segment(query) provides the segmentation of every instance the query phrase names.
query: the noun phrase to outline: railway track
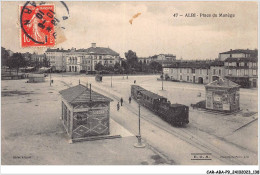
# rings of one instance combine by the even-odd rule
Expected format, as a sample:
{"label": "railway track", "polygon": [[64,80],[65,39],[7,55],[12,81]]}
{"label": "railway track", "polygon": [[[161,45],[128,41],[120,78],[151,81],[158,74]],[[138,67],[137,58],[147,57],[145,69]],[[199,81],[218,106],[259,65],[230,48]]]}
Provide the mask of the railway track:
{"label": "railway track", "polygon": [[[211,144],[206,142],[205,140],[197,138],[198,137],[186,129],[184,128],[176,128],[171,126],[172,128],[173,129],[169,129],[163,126],[162,123],[159,123],[151,118],[150,116],[149,119],[146,115],[142,115],[141,118],[150,123],[151,123],[162,130],[177,137],[182,140],[194,146],[199,149],[204,153],[211,153],[213,157],[226,163],[226,164],[233,165],[244,165],[245,163],[239,160],[235,159],[220,159],[221,156],[232,156],[232,155],[225,151],[220,149],[217,147]],[[100,88],[92,85],[92,87],[100,92],[106,93],[107,94],[111,97],[118,101],[120,100],[120,97],[107,91]],[[126,108],[137,116],[138,116],[138,114],[137,109],[136,109],[132,106],[126,103],[125,104]],[[145,108],[145,109],[151,113],[147,108]],[[169,124],[165,122],[168,126]],[[154,115],[157,117],[156,115],[152,113]]]}
{"label": "railway track", "polygon": [[[186,129],[184,128],[177,128],[173,127],[169,124],[166,122],[160,122],[160,123],[156,121],[150,117],[145,116],[147,115],[142,115],[141,118],[146,121],[150,123],[164,131],[175,136],[180,139],[199,149],[204,153],[211,153],[212,157],[213,157],[223,162],[228,165],[244,165],[245,163],[237,159],[220,159],[221,156],[232,156],[232,155],[225,151],[209,143],[204,140],[199,138],[195,135]],[[113,98],[118,101],[120,100],[120,97],[114,94],[95,85],[92,85],[92,88],[102,93],[106,93],[107,94],[112,98]],[[138,114],[137,109],[136,109],[132,106],[126,103],[125,104],[126,108],[130,111],[137,116],[138,116]],[[159,117],[156,115],[146,108],[144,109],[148,111],[148,112],[157,117]],[[169,125],[171,126],[170,130],[169,127],[164,127],[164,125]],[[64,82],[61,83],[63,83],[70,87],[70,85]],[[83,84],[86,84],[87,82],[82,81]]]}

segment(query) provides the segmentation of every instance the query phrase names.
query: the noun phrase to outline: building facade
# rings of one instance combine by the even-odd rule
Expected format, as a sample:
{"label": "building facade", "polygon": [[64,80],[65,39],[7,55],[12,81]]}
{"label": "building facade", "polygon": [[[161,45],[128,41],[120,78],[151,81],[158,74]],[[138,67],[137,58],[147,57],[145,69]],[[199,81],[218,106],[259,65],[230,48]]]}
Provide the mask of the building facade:
{"label": "building facade", "polygon": [[71,72],[91,71],[95,71],[95,65],[99,63],[100,63],[104,66],[113,66],[117,63],[121,64],[121,59],[118,53],[109,48],[101,47],[96,47],[96,43],[92,43],[91,47],[87,49],[78,49],[74,48],[66,50],[62,49],[47,49],[46,54],[47,58],[50,60],[50,64],[53,69],[56,70]]}
{"label": "building facade", "polygon": [[61,119],[65,129],[70,139],[71,144],[74,141],[81,140],[92,137],[97,137],[111,134],[110,133],[110,105],[111,99],[101,94],[97,93],[86,87],[80,84],[79,85],[60,91],[62,104],[61,103],[62,110],[61,115]]}
{"label": "building facade", "polygon": [[73,49],[66,53],[66,65],[67,71],[72,72],[79,72],[83,70],[87,72],[88,71],[95,71],[95,68],[96,64],[100,63],[104,66],[112,66],[112,67],[117,63],[121,64],[121,59],[118,53],[109,48],[100,47],[96,47],[96,43],[92,43],[91,47],[87,49]]}
{"label": "building facade", "polygon": [[225,77],[230,80],[237,83],[238,84],[242,87],[248,88],[253,87],[258,87],[257,83],[258,81],[258,59],[257,57],[237,58],[230,57],[226,59],[224,63],[225,71]]}
{"label": "building facade", "polygon": [[176,62],[176,63],[169,66],[164,66],[163,69],[164,77],[169,77],[171,80],[176,81],[186,82],[204,84],[209,83],[211,78],[210,64],[206,62],[202,61],[182,61],[180,62]]}
{"label": "building facade", "polygon": [[65,56],[68,51],[69,53],[69,50],[59,49],[60,48],[54,49],[50,49],[49,47],[46,51],[46,56],[50,63],[50,65],[52,69],[53,70],[62,71],[66,71],[66,65]]}
{"label": "building facade", "polygon": [[220,79],[210,83],[205,86],[206,92],[206,108],[212,110],[227,112],[232,112],[240,110],[240,106],[239,108],[240,102],[239,85],[229,80],[220,78]]}
{"label": "building facade", "polygon": [[258,54],[258,50],[257,49],[253,50],[247,49],[239,49],[233,50],[231,49],[230,51],[226,51],[226,52],[219,53],[219,59],[220,61],[224,61],[228,58],[244,58],[253,57],[257,57]]}
{"label": "building facade", "polygon": [[148,57],[138,57],[138,62],[141,62],[145,64],[149,64],[154,61],[159,63],[164,66],[170,65],[174,63],[176,60],[176,55],[170,54],[158,54],[160,55],[156,55]]}

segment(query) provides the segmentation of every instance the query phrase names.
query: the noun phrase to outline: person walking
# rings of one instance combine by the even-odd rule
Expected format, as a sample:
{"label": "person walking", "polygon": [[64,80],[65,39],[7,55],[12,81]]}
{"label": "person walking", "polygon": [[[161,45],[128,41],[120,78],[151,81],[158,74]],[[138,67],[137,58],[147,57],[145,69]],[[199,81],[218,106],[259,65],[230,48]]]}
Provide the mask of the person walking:
{"label": "person walking", "polygon": [[117,104],[117,111],[119,111],[120,107],[119,102]]}
{"label": "person walking", "polygon": [[123,104],[123,98],[121,96],[120,103],[121,101],[121,107]]}
{"label": "person walking", "polygon": [[131,104],[131,95],[129,98],[129,104]]}

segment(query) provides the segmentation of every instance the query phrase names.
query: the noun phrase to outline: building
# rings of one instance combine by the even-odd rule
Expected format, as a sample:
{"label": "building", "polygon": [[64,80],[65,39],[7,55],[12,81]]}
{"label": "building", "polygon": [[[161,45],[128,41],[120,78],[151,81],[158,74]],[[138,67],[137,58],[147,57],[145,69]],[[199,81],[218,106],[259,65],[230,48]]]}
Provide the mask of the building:
{"label": "building", "polygon": [[38,54],[34,53],[31,55],[30,66],[38,67],[41,67],[46,66],[46,54]]}
{"label": "building", "polygon": [[145,64],[149,64],[154,61],[159,63],[163,66],[165,66],[170,65],[176,61],[176,55],[170,54],[158,54],[160,55],[156,55],[148,57],[138,57],[138,62],[141,62]]}
{"label": "building", "polygon": [[224,61],[225,73],[225,77],[230,80],[238,84],[242,87],[248,88],[253,87],[258,87],[257,83],[258,81],[258,57],[243,57],[239,58],[229,57]]}
{"label": "building", "polygon": [[239,90],[239,85],[227,79],[223,79],[221,78],[218,80],[216,80],[210,83],[205,86],[206,92],[206,109],[227,112],[232,112],[240,110],[239,104],[240,99]]}
{"label": "building", "polygon": [[96,43],[92,43],[91,47],[86,49],[81,49],[75,50],[77,49],[72,49],[68,52],[66,54],[66,61],[67,71],[72,72],[88,71],[95,71],[95,65],[99,63],[103,65],[108,67],[111,66],[113,67],[118,62],[121,66],[121,59],[118,53],[109,48],[102,47],[98,47],[97,48]]}
{"label": "building", "polygon": [[230,51],[226,51],[226,52],[219,53],[219,60],[221,61],[225,61],[225,59],[230,58],[241,58],[256,57],[258,56],[258,51],[257,49],[253,50],[247,49],[239,49],[233,50],[231,49]]}
{"label": "building", "polygon": [[117,63],[121,64],[122,57],[121,59],[119,55],[119,54],[111,49],[110,48],[100,47],[96,47],[96,43],[92,43],[91,47],[87,49],[78,49],[74,48],[66,50],[62,49],[47,49],[46,54],[48,60],[49,58],[50,62],[50,66],[51,66],[53,70],[68,71],[68,72],[95,71],[95,65],[99,63],[100,63],[105,66],[113,66]]}
{"label": "building", "polygon": [[62,103],[62,110],[61,119],[63,123],[68,135],[71,142],[88,138],[93,137],[97,137],[111,134],[110,133],[110,105],[111,99],[107,97],[95,92],[88,88],[84,86],[79,84],[79,85],[60,91]]}
{"label": "building", "polygon": [[66,71],[66,67],[65,54],[70,51],[69,50],[59,49],[60,48],[54,49],[52,49],[48,48],[45,53],[46,53],[47,60],[49,61],[51,69],[55,71],[55,70],[60,71]]}
{"label": "building", "polygon": [[97,48],[96,43],[92,43],[90,48],[86,49],[81,49],[75,50],[77,49],[72,49],[68,52],[66,54],[66,59],[67,71],[72,72],[79,72],[83,70],[87,72],[88,71],[95,71],[95,68],[96,64],[100,63],[104,66],[112,66],[112,67],[117,63],[121,64],[121,59],[118,53],[109,48],[102,47],[98,47]]}
{"label": "building", "polygon": [[177,61],[173,64],[169,65],[163,67],[163,71],[165,78],[168,77],[172,80],[174,81],[189,82],[194,83],[205,84],[210,82],[211,73],[210,68],[210,62],[206,61]]}
{"label": "building", "polygon": [[221,79],[219,78],[223,78],[225,77],[225,73],[224,62],[222,61],[216,60],[211,63],[210,64],[210,70],[211,74],[210,72],[211,76],[208,78],[210,78],[209,82],[213,82],[213,81]]}

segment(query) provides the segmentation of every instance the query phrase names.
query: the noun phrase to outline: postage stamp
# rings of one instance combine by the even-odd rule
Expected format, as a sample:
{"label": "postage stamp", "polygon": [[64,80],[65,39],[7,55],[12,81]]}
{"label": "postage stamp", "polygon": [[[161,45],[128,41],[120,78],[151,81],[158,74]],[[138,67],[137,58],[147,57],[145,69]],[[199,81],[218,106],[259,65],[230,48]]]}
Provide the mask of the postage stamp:
{"label": "postage stamp", "polygon": [[55,16],[55,9],[53,4],[51,5],[36,5],[36,3],[32,2],[27,2],[24,6],[20,6],[20,17],[21,33],[20,37],[21,41],[21,47],[27,47],[44,46],[51,47],[55,45],[55,27],[59,21]]}

